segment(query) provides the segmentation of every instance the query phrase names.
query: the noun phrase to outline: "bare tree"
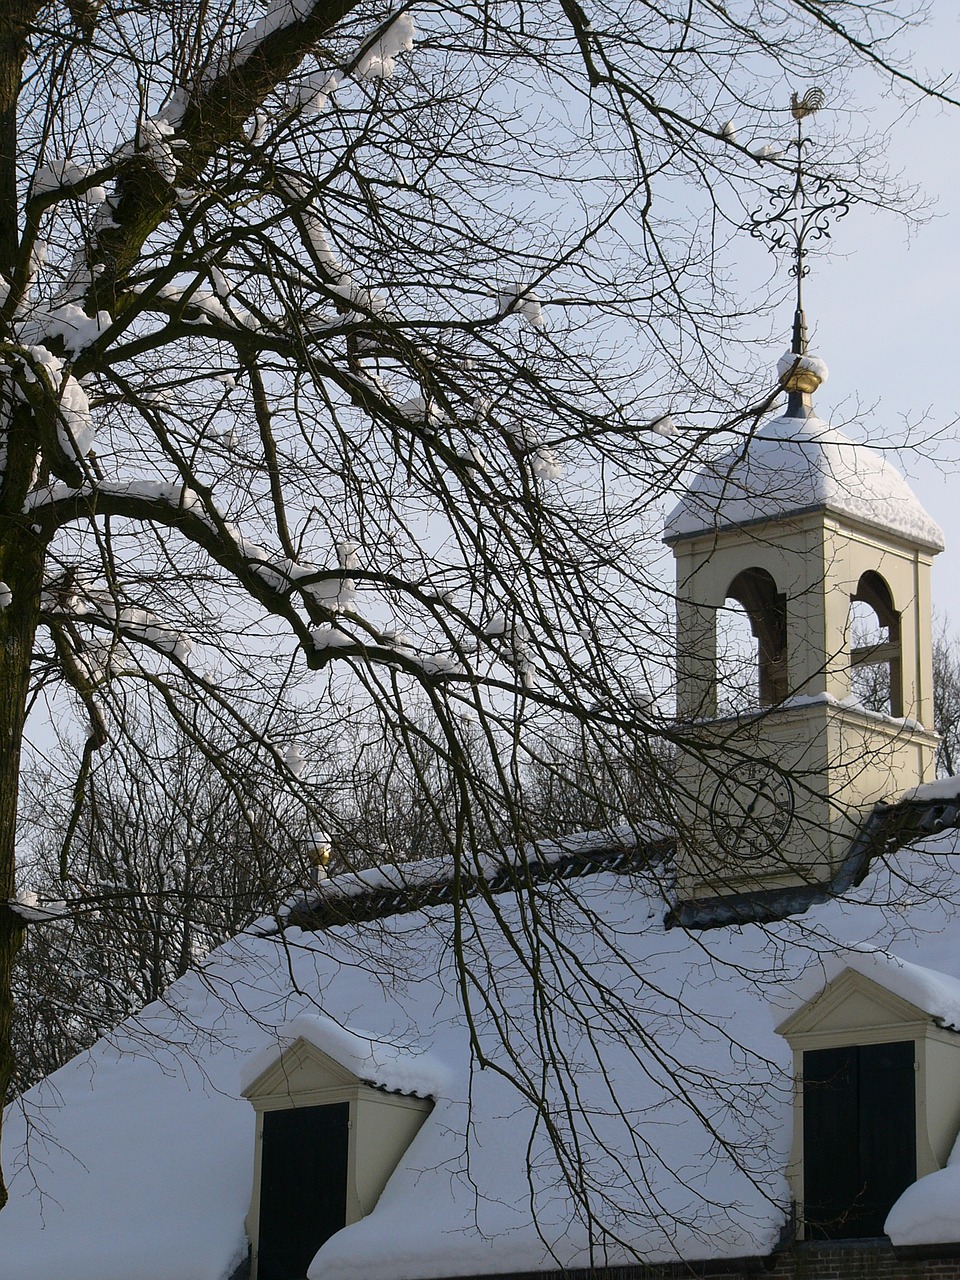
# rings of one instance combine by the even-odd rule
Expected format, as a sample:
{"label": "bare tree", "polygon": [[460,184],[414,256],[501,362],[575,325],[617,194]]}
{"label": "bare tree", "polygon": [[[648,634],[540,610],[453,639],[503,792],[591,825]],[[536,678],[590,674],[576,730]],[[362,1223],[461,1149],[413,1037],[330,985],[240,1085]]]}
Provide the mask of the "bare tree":
{"label": "bare tree", "polygon": [[[566,723],[605,745],[658,736],[668,723],[650,696],[669,649],[668,605],[649,535],[658,533],[657,501],[718,425],[749,428],[772,398],[765,379],[745,414],[742,364],[730,346],[749,304],[726,297],[717,268],[726,238],[778,168],[789,113],[771,108],[786,79],[820,80],[853,59],[888,68],[883,40],[904,16],[858,0],[829,6],[762,0],[743,21],[715,3],[607,4],[588,17],[578,3],[391,5],[370,0],[237,0],[80,4],[0,0],[0,404],[5,442],[0,514],[0,900],[15,904],[0,914],[0,1099],[11,1085],[12,966],[27,923],[16,903],[18,779],[31,720],[75,706],[86,734],[69,788],[74,799],[59,846],[57,897],[83,897],[82,808],[96,752],[123,734],[130,701],[148,696],[228,777],[232,758],[255,759],[308,823],[334,829],[350,808],[302,783],[287,705],[298,706],[297,734],[325,745],[360,718],[403,751],[414,746],[453,780],[444,840],[454,858],[494,830],[515,830],[517,762]],[[830,148],[829,172],[872,200],[885,198],[869,149],[857,139]],[[694,408],[709,428],[677,434],[674,422]],[[412,697],[430,709],[426,726],[409,715]],[[290,685],[295,668],[316,673],[309,687]]]}
{"label": "bare tree", "polygon": [[960,768],[960,642],[955,632],[951,631],[948,621],[944,619],[935,638],[933,647],[935,728],[940,737],[937,762],[937,768],[939,776],[955,776]]}
{"label": "bare tree", "polygon": [[[32,884],[44,889],[58,882],[65,828],[76,817],[70,848],[71,912],[61,915],[47,902],[42,926],[28,931],[18,956],[15,973],[16,1090],[26,1087],[90,1044],[132,1012],[161,997],[167,987],[213,949],[309,883],[315,837],[300,806],[291,812],[281,789],[248,758],[245,763],[234,753],[228,772],[218,770],[208,751],[153,719],[144,724],[132,711],[124,725],[125,737],[104,752],[89,776],[79,814],[49,770],[27,772],[24,781],[20,901],[29,908],[38,898]],[[322,780],[313,778],[313,789],[322,790]]]}

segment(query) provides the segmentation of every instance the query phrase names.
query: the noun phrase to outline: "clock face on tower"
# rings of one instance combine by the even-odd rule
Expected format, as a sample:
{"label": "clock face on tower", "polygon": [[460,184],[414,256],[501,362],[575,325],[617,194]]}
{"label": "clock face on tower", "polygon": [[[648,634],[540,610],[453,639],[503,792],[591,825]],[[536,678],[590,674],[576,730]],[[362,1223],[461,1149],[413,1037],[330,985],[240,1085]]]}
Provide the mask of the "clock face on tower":
{"label": "clock face on tower", "polygon": [[753,859],[766,859],[776,853],[792,822],[794,813],[794,791],[787,776],[772,765],[761,763],[745,763],[735,767],[719,781],[712,798],[710,818],[713,835],[723,851],[731,857]]}

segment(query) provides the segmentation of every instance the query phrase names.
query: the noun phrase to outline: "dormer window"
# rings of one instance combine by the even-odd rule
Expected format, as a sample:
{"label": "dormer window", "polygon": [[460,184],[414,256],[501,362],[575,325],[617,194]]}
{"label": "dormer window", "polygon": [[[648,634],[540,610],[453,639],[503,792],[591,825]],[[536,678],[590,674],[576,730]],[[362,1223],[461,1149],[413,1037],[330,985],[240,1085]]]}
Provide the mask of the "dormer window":
{"label": "dormer window", "polygon": [[[397,1070],[398,1050],[347,1031],[322,1018],[298,1018],[290,1027],[305,1032],[253,1065],[254,1077],[243,1092],[257,1112],[253,1195],[247,1221],[253,1256],[252,1280],[303,1280],[316,1253],[334,1234],[372,1211],[387,1181],[432,1108],[429,1065],[411,1052],[403,1070]],[[410,1083],[422,1074],[423,1091]]]}
{"label": "dormer window", "polygon": [[897,960],[879,951],[858,956],[812,999],[777,1028],[793,1048],[796,1082],[793,1150],[789,1174],[801,1231],[805,1239],[877,1238],[883,1235],[886,1216],[903,1192],[922,1176],[944,1167],[960,1128],[960,1033],[944,1024],[960,999],[960,984],[942,975]]}
{"label": "dormer window", "polygon": [[806,1239],[870,1238],[882,1236],[885,1217],[901,1193],[917,1179],[916,1126],[916,1047],[913,1039],[875,1044],[854,1044],[804,1051],[802,1058],[804,1176],[803,1199]]}
{"label": "dormer window", "polygon": [[293,1106],[263,1112],[260,1128],[259,1195],[256,1238],[257,1245],[256,1280],[289,1280],[306,1275],[307,1268],[320,1247],[347,1224],[347,1187],[350,1123],[350,1102],[345,1101],[314,1106]]}

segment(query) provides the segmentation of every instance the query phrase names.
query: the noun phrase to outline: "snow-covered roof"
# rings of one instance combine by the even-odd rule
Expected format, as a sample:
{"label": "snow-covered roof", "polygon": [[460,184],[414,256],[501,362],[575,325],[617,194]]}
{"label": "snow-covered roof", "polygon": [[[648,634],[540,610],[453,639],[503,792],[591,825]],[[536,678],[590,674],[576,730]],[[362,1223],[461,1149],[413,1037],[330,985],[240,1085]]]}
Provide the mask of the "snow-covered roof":
{"label": "snow-covered roof", "polygon": [[[0,1214],[0,1257],[16,1280],[130,1280],[225,1280],[245,1253],[244,1219],[253,1185],[254,1116],[240,1090],[257,1064],[301,1034],[363,1074],[384,1075],[396,1086],[429,1090],[437,1101],[372,1212],[327,1241],[309,1271],[325,1280],[407,1280],[646,1261],[767,1255],[776,1243],[790,1200],[784,1174],[791,1133],[791,1054],[776,1029],[806,981],[823,982],[834,959],[905,977],[909,997],[951,1014],[960,972],[955,833],[919,852],[902,852],[890,871],[878,866],[852,895],[775,924],[694,933],[665,927],[663,886],[650,873],[603,870],[470,900],[461,910],[459,943],[474,985],[474,1034],[492,1069],[476,1070],[454,958],[454,906],[440,903],[373,921],[349,921],[314,931],[252,932],[223,947],[155,1003],[11,1105],[4,1133],[4,1165],[11,1174],[11,1202]],[[561,1133],[576,1129],[594,1221],[572,1196],[544,1128],[544,1106]],[[552,936],[539,989],[532,987],[524,942],[534,908]],[[949,1229],[900,1205],[890,1219],[895,1242]],[[546,1074],[532,1009],[545,1012],[565,1074]],[[504,1050],[497,1027],[512,1027],[514,1060]],[[892,955],[928,972],[907,970]]]}
{"label": "snow-covered roof", "polygon": [[747,443],[740,443],[699,472],[685,495],[666,519],[664,537],[667,542],[756,521],[778,519],[812,510],[826,510],[901,537],[936,552],[943,549],[943,531],[924,510],[904,479],[884,456],[858,443],[816,417],[781,416],[767,422]]}

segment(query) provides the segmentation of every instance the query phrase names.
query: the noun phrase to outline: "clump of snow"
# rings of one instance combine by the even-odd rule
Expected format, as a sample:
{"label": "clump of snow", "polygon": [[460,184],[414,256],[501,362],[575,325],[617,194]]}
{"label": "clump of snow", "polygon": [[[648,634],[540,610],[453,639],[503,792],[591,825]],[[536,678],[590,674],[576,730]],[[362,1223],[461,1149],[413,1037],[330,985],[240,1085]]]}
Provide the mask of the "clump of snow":
{"label": "clump of snow", "polygon": [[440,653],[426,654],[422,653],[408,652],[406,656],[423,670],[425,674],[435,676],[458,676],[466,674],[464,667],[456,658],[451,655]]}
{"label": "clump of snow", "polygon": [[[48,242],[38,237],[34,242],[30,254],[27,273],[28,279],[31,283],[36,279],[46,262],[48,253]],[[18,314],[22,314],[26,308],[22,300],[18,308]],[[4,296],[10,291],[5,288]]]}
{"label": "clump of snow", "polygon": [[69,913],[66,903],[61,900],[50,900],[41,902],[39,896],[35,891],[24,890],[17,893],[15,898],[7,900],[7,907],[22,919],[31,923],[42,923],[59,919]]}
{"label": "clump of snow", "polygon": [[536,477],[543,481],[556,481],[563,477],[563,469],[555,450],[548,446],[540,445],[531,453],[531,470]]}
{"label": "clump of snow", "polygon": [[13,594],[11,589],[5,581],[0,581],[0,612],[6,609],[12,604],[13,598]]}
{"label": "clump of snow", "polygon": [[253,327],[255,322],[250,313],[244,308],[236,303],[232,295],[223,301],[215,292],[197,288],[184,289],[169,283],[158,290],[158,295],[176,303],[184,302],[186,306],[200,312],[201,322],[205,320],[215,320],[235,329],[238,325],[246,327]]}
{"label": "clump of snow", "polygon": [[442,420],[442,415],[435,401],[426,398],[422,395],[415,395],[397,405],[398,410],[403,416],[411,421],[417,422],[429,427],[433,426]]}
{"label": "clump of snow", "polygon": [[813,354],[802,355],[792,351],[786,351],[778,362],[777,369],[778,376],[782,378],[795,369],[802,369],[810,372],[820,379],[821,384],[826,383],[829,377],[828,365],[821,358]]}
{"label": "clump of snow", "polygon": [[676,423],[672,415],[668,412],[664,412],[654,417],[649,425],[649,429],[655,433],[666,438],[675,438],[679,433]]}
{"label": "clump of snow", "polygon": [[141,121],[138,127],[136,145],[128,142],[119,148],[116,154],[118,158],[139,155],[149,163],[170,186],[175,184],[180,162],[175,153],[177,149],[185,144],[184,140],[177,139],[175,126],[162,114]]}
{"label": "clump of snow", "polygon": [[341,297],[346,301],[357,306],[362,312],[382,316],[386,314],[389,306],[389,302],[386,296],[372,289],[357,284],[351,276],[345,273],[341,275],[337,281],[329,285],[331,291]]}
{"label": "clump of snow", "polygon": [[[94,437],[94,424],[87,395],[80,382],[71,375],[63,375],[64,362],[43,345],[25,345],[24,349],[41,368],[47,380],[48,388],[58,399],[58,414],[57,429],[60,446],[71,459],[85,456],[93,445]],[[37,376],[29,364],[23,373],[28,383],[37,382]]]}
{"label": "clump of snow", "polygon": [[306,764],[306,760],[303,755],[299,745],[296,743],[290,743],[284,754],[284,763],[287,769],[296,777],[300,777],[304,771]]}
{"label": "clump of snow", "polygon": [[[319,260],[326,267],[335,275],[340,275],[343,271],[342,263],[331,248],[324,228],[317,217],[307,208],[304,213],[304,222],[310,241]],[[297,199],[305,199],[308,193],[304,187],[301,191],[299,184],[291,192]]]}
{"label": "clump of snow", "polygon": [[745,445],[741,442],[703,469],[693,480],[686,494],[666,519],[664,537],[669,541],[730,527],[823,508],[869,526],[896,533],[931,550],[943,550],[943,533],[922,507],[904,480],[887,460],[818,419],[783,416],[766,423]]}
{"label": "clump of snow", "polygon": [[518,282],[506,290],[499,292],[497,300],[499,314],[503,315],[516,314],[522,315],[532,329],[541,330],[545,327],[541,303],[535,293]]}
{"label": "clump of snow", "polygon": [[735,125],[732,120],[728,120],[721,125],[720,134],[726,140],[735,144],[738,139]]}
{"label": "clump of snow", "polygon": [[754,150],[752,153],[755,158],[760,161],[778,159],[782,154],[782,149],[772,144],[765,144]]}
{"label": "clump of snow", "polygon": [[930,803],[946,801],[960,800],[960,775],[930,781],[905,790],[898,799],[902,801],[912,801]]}
{"label": "clump of snow", "polygon": [[[359,549],[359,544],[351,540],[346,539],[335,544],[340,571],[345,575],[358,567],[357,553]],[[347,576],[343,576],[340,582],[335,601],[335,607],[341,611],[350,608],[356,596],[356,588],[355,581]]]}
{"label": "clump of snow", "polygon": [[884,1231],[895,1247],[955,1244],[960,1240],[960,1140],[951,1152],[946,1168],[930,1173],[908,1187],[891,1208],[884,1225]]}
{"label": "clump of snow", "polygon": [[[303,78],[287,95],[287,104],[293,110],[301,110],[305,116],[314,116],[323,112],[331,95],[336,92],[342,81],[342,76],[339,71],[317,70]],[[253,141],[260,140],[254,136]]]}
{"label": "clump of snow", "polygon": [[414,46],[415,22],[413,15],[408,12],[404,12],[391,21],[378,38],[362,56],[354,73],[357,79],[387,79],[392,77],[398,56],[402,53],[412,51]]}
{"label": "clump of snow", "polygon": [[321,651],[329,649],[336,649],[349,647],[358,644],[357,639],[335,626],[329,624],[312,629],[310,633],[311,642],[316,650]]}
{"label": "clump of snow", "polygon": [[18,337],[25,345],[40,344],[47,338],[60,338],[68,355],[75,357],[92,344],[106,331],[111,322],[111,315],[103,309],[94,316],[89,316],[78,304],[66,303],[52,310],[32,309],[17,324]]}
{"label": "clump of snow", "polygon": [[563,468],[556,450],[545,442],[543,434],[539,427],[525,421],[514,428],[507,427],[508,432],[528,454],[531,472],[538,479],[545,482],[560,480],[563,475]]}

